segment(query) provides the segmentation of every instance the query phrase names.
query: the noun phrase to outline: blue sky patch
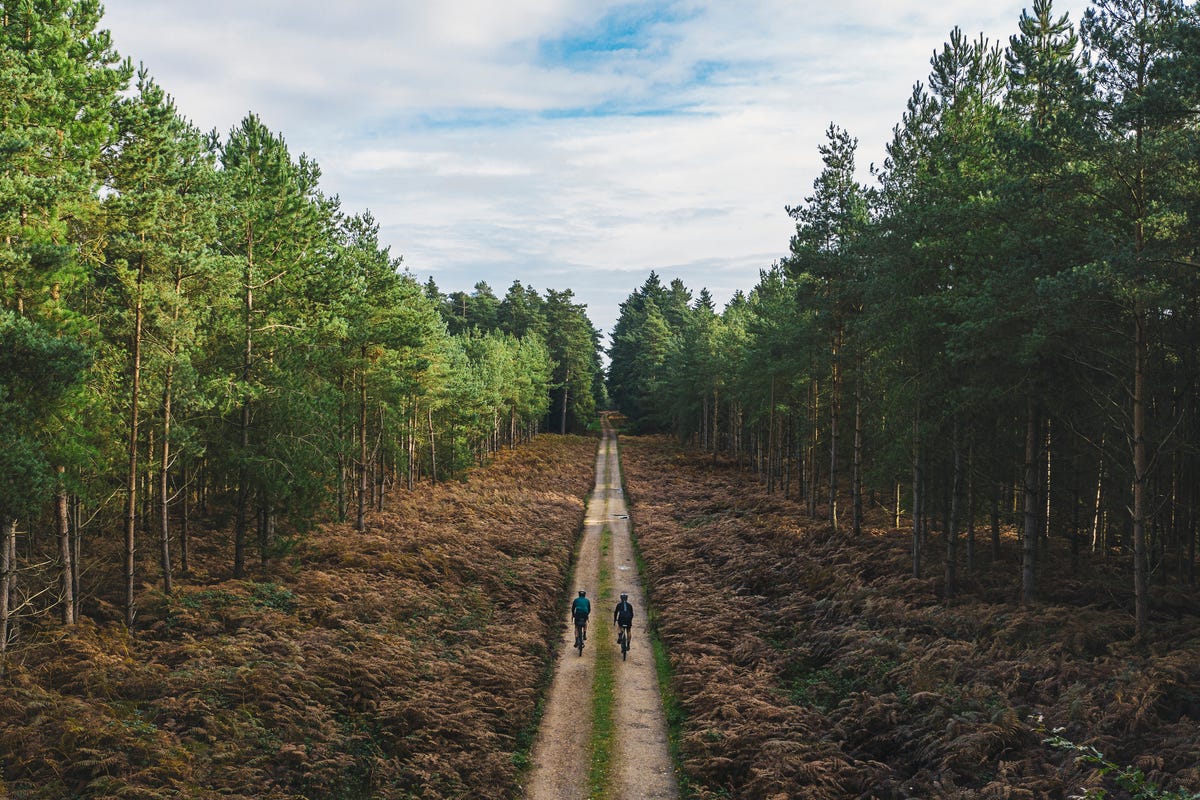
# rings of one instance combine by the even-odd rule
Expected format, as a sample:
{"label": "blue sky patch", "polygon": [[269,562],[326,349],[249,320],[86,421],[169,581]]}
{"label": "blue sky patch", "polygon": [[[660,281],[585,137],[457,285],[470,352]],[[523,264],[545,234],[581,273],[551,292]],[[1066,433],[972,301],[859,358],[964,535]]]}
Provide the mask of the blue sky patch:
{"label": "blue sky patch", "polygon": [[679,11],[669,2],[635,2],[616,8],[600,19],[592,27],[568,32],[556,39],[547,39],[538,43],[538,61],[541,66],[566,68],[587,71],[618,57],[663,58],[680,36],[671,32],[671,27],[690,18],[689,14]]}
{"label": "blue sky patch", "polygon": [[441,131],[512,128],[543,121],[602,118],[623,116],[645,118],[686,116],[690,115],[707,116],[705,112],[698,111],[693,104],[683,103],[662,104],[658,103],[617,100],[610,100],[593,105],[553,108],[534,110],[498,108],[460,108],[422,114],[415,118],[409,129]]}
{"label": "blue sky patch", "polygon": [[626,103],[610,101],[589,107],[546,109],[538,114],[539,118],[551,120],[597,118],[618,116],[652,118],[657,117],[671,117],[693,115],[706,115],[696,110],[693,105],[679,104],[669,106]]}
{"label": "blue sky patch", "polygon": [[528,121],[534,113],[524,110],[499,107],[463,107],[422,113],[415,118],[415,127],[419,129],[432,130],[499,128],[510,127]]}

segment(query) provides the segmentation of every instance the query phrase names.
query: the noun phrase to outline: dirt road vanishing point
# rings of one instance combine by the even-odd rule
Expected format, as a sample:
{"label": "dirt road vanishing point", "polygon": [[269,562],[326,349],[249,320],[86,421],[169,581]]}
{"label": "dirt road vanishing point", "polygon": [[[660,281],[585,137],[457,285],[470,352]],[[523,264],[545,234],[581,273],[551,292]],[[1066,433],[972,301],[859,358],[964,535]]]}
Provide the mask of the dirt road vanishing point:
{"label": "dirt road vanishing point", "polygon": [[[610,796],[616,800],[676,800],[679,795],[669,752],[665,721],[646,622],[645,596],[634,561],[627,507],[621,486],[616,436],[606,421],[596,460],[596,485],[587,509],[571,597],[586,589],[593,604],[587,644],[581,657],[571,646],[574,630],[568,625],[543,719],[533,749],[531,770],[526,791],[526,800],[582,800],[589,798],[588,779],[591,752],[593,682],[598,648],[612,648],[615,689],[613,713],[614,738]],[[636,614],[632,631],[632,646],[625,661],[621,660],[612,619],[613,609],[621,591],[627,592]],[[597,596],[601,560],[606,558],[613,591],[610,596]],[[607,554],[600,549],[603,529],[611,531],[611,545]],[[562,612],[566,621],[571,598],[564,598]]]}

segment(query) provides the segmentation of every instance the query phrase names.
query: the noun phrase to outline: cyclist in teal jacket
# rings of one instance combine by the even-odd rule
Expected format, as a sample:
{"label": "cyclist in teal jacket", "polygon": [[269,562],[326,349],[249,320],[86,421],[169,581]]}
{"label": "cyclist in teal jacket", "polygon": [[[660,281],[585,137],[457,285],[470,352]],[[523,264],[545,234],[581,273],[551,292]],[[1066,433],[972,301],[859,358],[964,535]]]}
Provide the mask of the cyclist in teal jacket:
{"label": "cyclist in teal jacket", "polygon": [[572,601],[571,608],[571,615],[577,630],[577,637],[581,637],[586,641],[586,633],[588,618],[590,614],[591,606],[590,600],[586,596],[586,590],[580,590],[577,597]]}

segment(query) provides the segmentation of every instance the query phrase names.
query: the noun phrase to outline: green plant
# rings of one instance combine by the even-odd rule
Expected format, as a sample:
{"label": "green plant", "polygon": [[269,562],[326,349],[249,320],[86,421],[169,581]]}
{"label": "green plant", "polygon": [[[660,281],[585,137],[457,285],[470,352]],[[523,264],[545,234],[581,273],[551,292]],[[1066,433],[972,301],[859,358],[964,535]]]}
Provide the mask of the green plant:
{"label": "green plant", "polygon": [[[1044,742],[1052,747],[1076,753],[1076,761],[1096,769],[1099,777],[1110,779],[1120,788],[1127,792],[1135,800],[1200,800],[1200,794],[1182,790],[1174,791],[1162,789],[1151,783],[1140,769],[1120,766],[1109,760],[1095,747],[1076,743],[1064,737],[1060,727],[1052,730]],[[1090,788],[1080,795],[1072,795],[1072,800],[1103,800],[1109,796],[1108,790],[1101,788]]]}
{"label": "green plant", "polygon": [[274,583],[252,583],[251,588],[251,594],[254,605],[260,608],[269,608],[286,613],[293,613],[296,609],[296,599],[294,593],[289,589]]}

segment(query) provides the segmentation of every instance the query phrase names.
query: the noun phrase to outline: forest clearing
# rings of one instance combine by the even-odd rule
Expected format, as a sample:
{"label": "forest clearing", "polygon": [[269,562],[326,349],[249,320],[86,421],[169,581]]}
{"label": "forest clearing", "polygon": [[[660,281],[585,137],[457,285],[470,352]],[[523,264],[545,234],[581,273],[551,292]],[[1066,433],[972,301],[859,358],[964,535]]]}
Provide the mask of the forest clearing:
{"label": "forest clearing", "polygon": [[[791,236],[729,247],[737,227],[719,224],[732,182],[682,145],[702,118],[674,86],[644,108],[623,102],[533,110],[519,102],[439,108],[435,149],[413,149],[404,125],[372,121],[371,154],[334,150],[338,170],[360,162],[388,181],[376,200],[406,192],[446,218],[389,244],[399,224],[344,203],[315,160],[253,110],[223,132],[196,124],[145,66],[118,51],[97,0],[0,1],[0,800],[116,797],[297,800],[515,798],[538,781],[533,745],[540,721],[551,726],[555,662],[571,665],[590,726],[575,718],[568,793],[612,800],[641,790],[624,747],[662,754],[636,737],[657,699],[621,706],[628,676],[661,688],[672,766],[682,800],[822,798],[1199,798],[1200,768],[1200,1],[1092,0],[1080,18],[1034,0],[1001,40],[954,26],[907,97],[878,162],[838,122],[821,120],[811,188],[754,197],[751,215],[774,203]],[[678,24],[621,3],[582,28],[613,37],[632,21],[644,33],[605,53],[657,67],[658,43],[696,56],[673,71],[734,92],[716,107],[748,119],[811,108],[768,90],[747,115],[743,91]],[[634,185],[577,186],[573,166],[632,165],[630,148],[540,147],[524,135],[560,123],[592,128],[596,111],[626,124],[679,123],[632,140],[671,143],[656,159],[705,189],[657,186],[640,167]],[[650,273],[602,333],[573,289],[512,282],[501,296],[473,269],[529,269],[515,254],[527,240],[548,263],[541,275],[611,291],[635,269]],[[484,109],[521,142],[519,163],[489,166],[468,152],[465,172],[442,160],[455,122],[472,131]],[[647,591],[630,664],[613,662],[602,615],[619,584]],[[578,582],[594,584],[601,625],[585,654],[564,654],[565,605]],[[789,115],[768,147],[741,136],[728,150],[765,159],[764,175],[794,175],[800,133]],[[482,234],[474,202],[527,179],[538,202],[493,204],[493,213],[532,224],[522,236]],[[446,291],[410,271],[441,228],[471,237],[432,272],[474,286]],[[565,22],[545,47],[510,39],[504,53],[561,54],[589,40]],[[656,241],[636,259],[610,247],[616,219]],[[612,438],[590,436],[599,410],[621,416],[624,473]],[[659,214],[629,204],[651,195],[689,199]],[[431,205],[428,191],[459,186],[460,201]],[[550,257],[564,230],[585,238]],[[592,200],[613,200],[620,212],[596,215]],[[798,38],[770,20],[788,51]],[[712,241],[682,234],[689,219]],[[865,103],[849,82],[837,94]]]}
{"label": "forest clearing", "polygon": [[[539,719],[553,741],[550,677],[555,658],[582,671],[586,696],[601,647],[617,653],[605,616],[612,592],[641,586],[633,573],[616,577],[635,555],[617,545],[623,499],[613,445],[597,449],[595,438],[540,436],[458,482],[426,484],[390,496],[385,512],[370,514],[366,532],[331,524],[311,533],[289,556],[243,580],[198,571],[169,598],[146,584],[140,628],[124,629],[118,599],[71,628],[25,629],[0,692],[0,795],[18,800],[73,798],[503,798],[600,794],[523,795],[536,773],[534,738]],[[1078,752],[1048,745],[1051,730],[1142,776],[1140,785],[1185,793],[1200,787],[1200,602],[1183,586],[1156,587],[1155,637],[1134,646],[1127,562],[1087,555],[1072,572],[1065,557],[1044,578],[1044,601],[1027,609],[1018,603],[1019,544],[1006,533],[999,559],[982,558],[952,601],[939,597],[940,564],[917,580],[908,573],[909,533],[887,528],[878,509],[864,535],[832,534],[795,499],[767,490],[750,469],[682,448],[668,437],[622,437],[623,471],[651,610],[639,607],[630,662],[614,664],[618,682],[636,660],[653,673],[649,635],[661,638],[670,665],[667,710],[683,798],[1068,798],[1099,787],[1129,797]],[[576,696],[566,718],[575,790],[589,779],[590,697]],[[567,648],[566,603],[583,580],[598,602],[584,659]],[[637,760],[627,750],[646,720],[612,713],[613,775]],[[635,768],[609,797],[644,797],[648,772]],[[585,546],[571,578],[572,546]],[[582,501],[596,477],[588,514]]]}

